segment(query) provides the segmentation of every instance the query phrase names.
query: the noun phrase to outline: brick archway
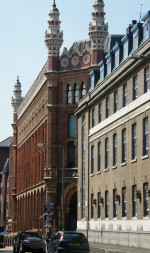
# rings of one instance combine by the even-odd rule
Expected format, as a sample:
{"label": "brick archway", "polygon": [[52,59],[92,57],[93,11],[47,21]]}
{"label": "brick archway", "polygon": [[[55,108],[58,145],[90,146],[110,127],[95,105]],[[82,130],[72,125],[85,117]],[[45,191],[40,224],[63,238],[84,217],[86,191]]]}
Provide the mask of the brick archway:
{"label": "brick archway", "polygon": [[77,184],[74,182],[67,186],[64,192],[64,199],[65,217],[65,229],[68,230],[75,230],[77,225]]}

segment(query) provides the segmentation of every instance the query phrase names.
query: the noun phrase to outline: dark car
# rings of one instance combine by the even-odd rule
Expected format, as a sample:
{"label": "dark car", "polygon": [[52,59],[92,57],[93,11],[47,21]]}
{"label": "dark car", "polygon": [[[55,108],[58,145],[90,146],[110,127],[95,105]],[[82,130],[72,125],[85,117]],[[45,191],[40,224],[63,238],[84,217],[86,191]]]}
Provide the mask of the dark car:
{"label": "dark car", "polygon": [[20,246],[19,253],[32,252],[32,253],[36,252],[37,253],[37,252],[41,253],[45,253],[46,251],[46,243],[42,238],[38,236],[39,237],[29,237],[31,236],[27,237],[24,241],[21,242]]}
{"label": "dark car", "polygon": [[14,240],[13,245],[13,253],[19,253],[20,245],[23,240],[29,236],[36,236],[37,238],[38,234],[37,232],[21,231],[23,232],[18,232],[18,233]]}
{"label": "dark car", "polygon": [[48,245],[48,253],[88,253],[90,252],[89,245],[88,241],[86,237],[83,233],[79,232],[69,231],[58,231],[51,240]]}
{"label": "dark car", "polygon": [[3,248],[4,244],[4,236],[2,235],[0,235],[0,248]]}

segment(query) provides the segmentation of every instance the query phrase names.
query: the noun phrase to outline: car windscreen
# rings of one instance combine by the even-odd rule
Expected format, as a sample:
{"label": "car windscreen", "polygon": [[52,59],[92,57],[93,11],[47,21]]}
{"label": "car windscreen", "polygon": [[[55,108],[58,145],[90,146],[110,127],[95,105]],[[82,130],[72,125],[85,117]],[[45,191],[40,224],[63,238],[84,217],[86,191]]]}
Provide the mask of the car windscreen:
{"label": "car windscreen", "polygon": [[21,233],[20,239],[23,240],[29,236],[36,236],[37,238],[38,234],[36,233],[24,232],[25,233]]}
{"label": "car windscreen", "polygon": [[43,240],[39,237],[37,237],[31,236],[33,237],[30,236],[26,238],[27,240],[34,241],[40,241]]}

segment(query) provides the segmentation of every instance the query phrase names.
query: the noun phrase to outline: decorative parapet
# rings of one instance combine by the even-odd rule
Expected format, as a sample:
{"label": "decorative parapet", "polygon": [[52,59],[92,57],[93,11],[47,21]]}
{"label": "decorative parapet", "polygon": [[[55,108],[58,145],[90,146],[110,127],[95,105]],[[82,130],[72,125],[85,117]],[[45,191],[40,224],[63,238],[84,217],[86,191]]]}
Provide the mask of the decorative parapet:
{"label": "decorative parapet", "polygon": [[37,94],[38,92],[46,81],[46,77],[45,74],[47,71],[47,62],[46,62],[38,76],[34,83],[29,90],[23,100],[18,110],[18,119],[20,118],[30,104],[34,98]]}

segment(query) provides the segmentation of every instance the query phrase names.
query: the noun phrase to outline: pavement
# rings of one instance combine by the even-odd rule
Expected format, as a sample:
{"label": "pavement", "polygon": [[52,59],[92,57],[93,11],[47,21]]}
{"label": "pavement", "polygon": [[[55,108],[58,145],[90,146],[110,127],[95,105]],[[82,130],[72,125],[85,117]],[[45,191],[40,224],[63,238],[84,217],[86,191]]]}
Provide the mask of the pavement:
{"label": "pavement", "polygon": [[2,252],[13,251],[13,247],[11,246],[8,247],[8,246],[4,248],[0,248],[0,253]]}
{"label": "pavement", "polygon": [[90,243],[90,249],[91,249],[90,253],[150,253],[150,249],[145,249],[132,247],[117,245],[104,244],[98,243]]}
{"label": "pavement", "polygon": [[[90,253],[150,253],[150,249],[144,249],[132,247],[124,246],[112,245],[106,244],[94,243],[90,243],[90,249],[91,247]],[[10,247],[0,248],[0,253],[4,252],[13,251],[13,247],[11,245]]]}

